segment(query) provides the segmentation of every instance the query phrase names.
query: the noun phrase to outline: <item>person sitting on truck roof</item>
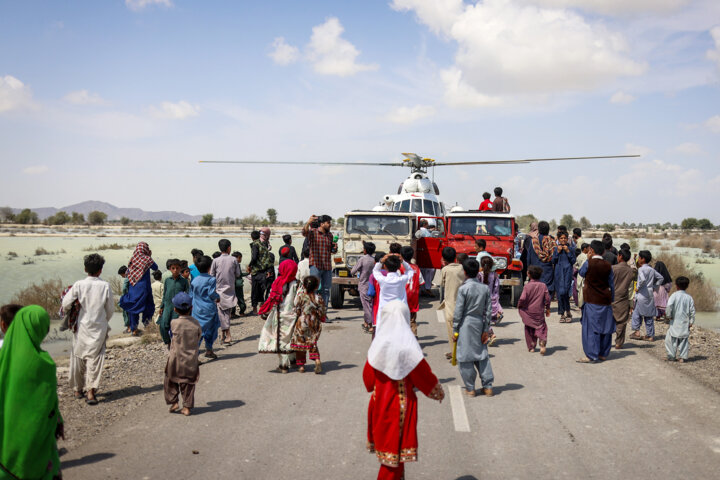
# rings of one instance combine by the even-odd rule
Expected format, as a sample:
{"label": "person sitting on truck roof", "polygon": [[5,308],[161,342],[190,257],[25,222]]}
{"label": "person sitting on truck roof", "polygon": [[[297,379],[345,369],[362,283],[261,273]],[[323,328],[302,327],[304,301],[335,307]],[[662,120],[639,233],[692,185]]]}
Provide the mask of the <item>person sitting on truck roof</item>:
{"label": "person sitting on truck roof", "polygon": [[482,196],[483,196],[483,201],[478,208],[478,210],[483,211],[492,211],[493,209],[493,203],[490,199],[492,195],[488,192],[484,192]]}
{"label": "person sitting on truck roof", "polygon": [[492,203],[493,207],[492,210],[497,212],[510,213],[510,206],[507,198],[502,196],[504,190],[500,187],[496,187],[494,190],[495,198]]}

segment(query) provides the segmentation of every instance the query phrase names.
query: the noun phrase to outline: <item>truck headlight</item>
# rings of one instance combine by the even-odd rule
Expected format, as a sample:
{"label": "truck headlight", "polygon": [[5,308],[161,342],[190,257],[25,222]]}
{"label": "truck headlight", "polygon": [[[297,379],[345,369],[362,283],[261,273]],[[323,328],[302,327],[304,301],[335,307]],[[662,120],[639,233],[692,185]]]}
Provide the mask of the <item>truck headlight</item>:
{"label": "truck headlight", "polygon": [[495,264],[496,269],[498,269],[503,270],[507,268],[507,259],[504,257],[493,257]]}
{"label": "truck headlight", "polygon": [[357,256],[347,256],[346,261],[346,265],[351,268],[355,266],[357,263],[359,257]]}

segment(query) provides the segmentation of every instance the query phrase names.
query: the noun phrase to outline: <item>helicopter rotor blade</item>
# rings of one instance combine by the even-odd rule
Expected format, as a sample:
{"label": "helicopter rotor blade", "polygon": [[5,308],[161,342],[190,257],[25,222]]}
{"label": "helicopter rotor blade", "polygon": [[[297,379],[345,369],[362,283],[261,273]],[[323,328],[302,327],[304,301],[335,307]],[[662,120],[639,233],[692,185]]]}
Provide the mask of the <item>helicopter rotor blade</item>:
{"label": "helicopter rotor blade", "polygon": [[434,163],[434,166],[447,166],[470,165],[491,165],[514,164],[524,164],[538,162],[560,161],[577,160],[602,159],[632,158],[636,157],[640,157],[640,155],[611,155],[609,156],[598,156],[576,157],[539,158],[506,160],[480,161],[458,162],[440,162]]}
{"label": "helicopter rotor blade", "polygon": [[277,165],[334,165],[357,166],[403,166],[406,164],[400,162],[386,163],[353,162],[321,162],[299,161],[255,161],[251,160],[245,161],[200,160],[199,163],[235,164],[264,164],[268,165],[272,164]]}

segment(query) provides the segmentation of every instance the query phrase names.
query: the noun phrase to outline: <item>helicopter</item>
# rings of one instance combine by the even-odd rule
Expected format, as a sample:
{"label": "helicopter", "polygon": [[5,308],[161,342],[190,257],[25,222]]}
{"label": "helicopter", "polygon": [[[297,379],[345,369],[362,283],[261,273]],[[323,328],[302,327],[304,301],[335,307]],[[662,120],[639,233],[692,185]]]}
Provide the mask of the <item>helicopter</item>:
{"label": "helicopter", "polygon": [[562,161],[604,159],[633,158],[641,155],[613,155],[570,157],[536,158],[500,160],[449,162],[438,162],[434,159],[423,157],[415,153],[402,153],[404,158],[398,162],[346,162],[280,161],[240,160],[238,161],[200,160],[199,163],[232,164],[262,164],[285,165],[332,165],[355,166],[392,167],[408,167],[411,171],[410,175],[401,183],[396,194],[386,194],[380,203],[371,210],[376,211],[388,211],[407,212],[428,215],[435,217],[445,216],[446,210],[444,203],[439,199],[440,191],[437,185],[428,175],[428,170],[435,167],[452,166],[491,165],[507,165]]}

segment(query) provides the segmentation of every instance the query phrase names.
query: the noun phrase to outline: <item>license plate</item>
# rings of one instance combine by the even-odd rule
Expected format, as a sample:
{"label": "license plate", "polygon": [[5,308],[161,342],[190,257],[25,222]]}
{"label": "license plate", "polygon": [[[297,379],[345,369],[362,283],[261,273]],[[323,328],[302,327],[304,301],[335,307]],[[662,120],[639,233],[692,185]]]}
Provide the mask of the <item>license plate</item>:
{"label": "license plate", "polygon": [[338,272],[338,276],[343,277],[347,277],[349,272],[342,270]]}

